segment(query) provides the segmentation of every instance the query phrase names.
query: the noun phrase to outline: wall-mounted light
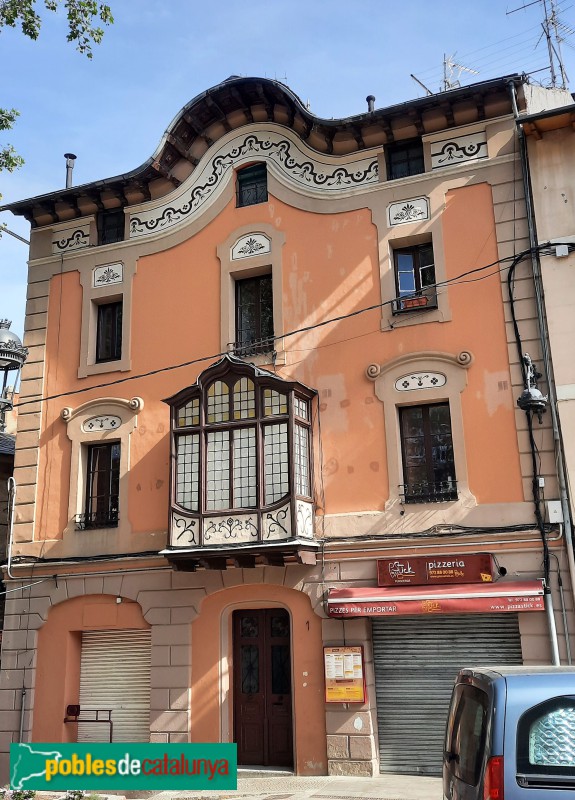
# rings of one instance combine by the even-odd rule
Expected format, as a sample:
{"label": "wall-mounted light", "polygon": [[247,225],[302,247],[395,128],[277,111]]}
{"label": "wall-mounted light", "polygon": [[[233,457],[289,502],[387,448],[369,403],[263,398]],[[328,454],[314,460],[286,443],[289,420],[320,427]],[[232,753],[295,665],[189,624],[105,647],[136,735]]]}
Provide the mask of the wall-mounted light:
{"label": "wall-mounted light", "polygon": [[[4,432],[6,428],[6,413],[13,408],[14,395],[22,367],[28,355],[28,349],[22,345],[21,341],[17,335],[10,331],[11,321],[3,318],[0,322],[0,372],[2,376],[2,388],[0,394],[0,432]],[[12,384],[8,387],[8,376],[10,372],[15,373],[12,377]]]}

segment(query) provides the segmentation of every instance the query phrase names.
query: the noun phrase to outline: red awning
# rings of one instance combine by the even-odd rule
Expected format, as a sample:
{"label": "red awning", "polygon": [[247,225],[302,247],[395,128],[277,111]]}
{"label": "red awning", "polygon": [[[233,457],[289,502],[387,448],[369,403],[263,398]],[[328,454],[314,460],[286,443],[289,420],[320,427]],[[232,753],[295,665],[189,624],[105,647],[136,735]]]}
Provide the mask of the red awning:
{"label": "red awning", "polygon": [[327,602],[327,612],[330,617],[387,616],[432,614],[522,612],[544,610],[543,584],[540,580],[528,581],[513,581],[484,584],[472,584],[398,587],[390,588],[352,588],[330,589]]}

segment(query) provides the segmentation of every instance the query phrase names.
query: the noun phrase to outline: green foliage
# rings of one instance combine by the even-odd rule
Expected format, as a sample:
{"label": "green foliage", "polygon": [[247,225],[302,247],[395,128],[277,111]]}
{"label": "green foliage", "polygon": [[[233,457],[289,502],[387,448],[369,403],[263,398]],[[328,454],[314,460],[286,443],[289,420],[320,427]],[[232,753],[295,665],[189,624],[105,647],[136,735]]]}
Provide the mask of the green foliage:
{"label": "green foliage", "polygon": [[0,797],[4,800],[33,800],[36,795],[36,791],[32,790],[11,790],[7,788],[2,788],[0,791]]}
{"label": "green foliage", "polygon": [[[114,22],[110,7],[95,0],[64,0],[63,5],[66,11],[68,27],[67,41],[76,43],[77,49],[91,59],[92,55],[92,43],[99,44],[103,38],[104,30],[97,25],[98,21],[108,25]],[[39,36],[42,23],[42,19],[37,10],[37,0],[3,0],[0,4],[0,28],[7,26],[15,28],[20,25],[23,34],[35,41]],[[63,0],[44,0],[45,9],[52,12],[57,12]]]}
{"label": "green foliage", "polygon": [[[103,38],[104,30],[98,26],[98,22],[108,25],[114,22],[110,7],[94,0],[44,0],[45,10],[56,13],[61,5],[65,7],[68,26],[67,41],[76,43],[76,50],[92,59],[92,43],[99,44]],[[0,0],[0,32],[3,27],[8,26],[13,28],[20,27],[23,34],[33,40],[37,39],[40,33],[42,19],[37,10],[37,0]],[[0,147],[0,170],[12,171],[25,163],[10,144]],[[11,110],[0,108],[0,131],[11,130],[19,113],[15,109]],[[16,800],[26,800],[26,798],[16,798]]]}
{"label": "green foliage", "polygon": [[[6,170],[12,172],[23,164],[23,159],[19,156],[11,145],[5,145],[0,151],[0,170]],[[0,108],[0,130],[7,130],[11,129],[19,113],[14,109],[9,110]]]}

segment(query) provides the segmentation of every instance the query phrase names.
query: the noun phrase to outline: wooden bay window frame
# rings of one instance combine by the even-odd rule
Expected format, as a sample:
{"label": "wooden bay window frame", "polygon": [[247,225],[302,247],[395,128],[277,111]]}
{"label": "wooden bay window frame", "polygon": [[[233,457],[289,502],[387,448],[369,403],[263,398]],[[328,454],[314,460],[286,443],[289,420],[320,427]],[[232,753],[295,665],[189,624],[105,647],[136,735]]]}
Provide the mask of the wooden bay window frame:
{"label": "wooden bay window frame", "polygon": [[[173,511],[202,522],[224,516],[251,515],[259,521],[256,527],[261,532],[264,528],[261,517],[290,504],[293,517],[298,499],[311,504],[313,483],[311,431],[311,404],[316,393],[304,386],[257,374],[253,367],[237,359],[237,369],[226,369],[233,357],[227,357],[206,371],[210,377],[166,400],[172,408],[172,451],[171,494]],[[250,453],[238,451],[234,438],[236,433],[245,430],[254,430],[255,502],[241,505],[233,498],[237,488],[237,457],[250,460]],[[225,452],[223,473],[225,488],[209,486],[209,468],[215,448],[210,451],[210,434],[219,433],[228,434],[221,438]],[[238,418],[233,394],[237,383],[246,378],[253,383],[254,398],[253,415]],[[179,458],[181,443],[188,444],[196,436],[190,470]],[[218,419],[209,418],[208,402],[210,389],[217,386],[213,396],[226,398],[225,403],[212,403],[211,409],[217,408]],[[279,441],[281,451],[285,453],[284,468],[277,471],[278,434],[284,439],[285,446]],[[285,485],[285,491],[276,496],[267,494],[279,485]],[[276,439],[266,444],[267,435]],[[298,465],[303,474],[295,476]],[[292,522],[292,530],[296,531],[295,518]],[[190,451],[185,450],[185,457],[189,459]],[[218,501],[229,497],[228,503]],[[223,384],[228,391],[220,391]],[[192,474],[193,480],[186,480]]]}

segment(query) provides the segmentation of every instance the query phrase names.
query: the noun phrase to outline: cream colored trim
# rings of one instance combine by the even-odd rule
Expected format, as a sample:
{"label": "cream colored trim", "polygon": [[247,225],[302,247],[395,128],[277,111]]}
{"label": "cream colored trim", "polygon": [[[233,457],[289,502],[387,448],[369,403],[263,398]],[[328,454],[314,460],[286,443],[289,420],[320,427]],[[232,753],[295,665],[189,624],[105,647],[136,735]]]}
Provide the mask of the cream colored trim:
{"label": "cream colored trim", "polygon": [[[269,224],[256,223],[242,226],[231,233],[217,248],[217,254],[221,264],[221,352],[229,351],[236,337],[235,328],[235,280],[272,273],[274,332],[275,336],[281,336],[284,332],[283,309],[282,298],[283,294],[282,249],[285,242],[285,235]],[[240,238],[251,233],[264,235],[270,242],[270,251],[260,255],[255,255],[239,260],[231,260],[232,248]],[[283,340],[278,340],[276,348],[275,364],[285,364],[285,355]],[[260,365],[270,364],[269,356],[250,356],[249,360]]]}
{"label": "cream colored trim", "polygon": [[[467,369],[473,364],[473,355],[465,350],[455,356],[447,353],[432,351],[402,356],[383,365],[371,364],[366,369],[366,376],[375,383],[375,394],[383,404],[384,410],[389,481],[389,498],[385,507],[386,511],[401,504],[399,487],[403,482],[402,459],[398,412],[399,406],[419,405],[445,401],[449,401],[458,495],[458,500],[441,505],[448,508],[460,505],[470,509],[478,503],[469,489],[461,401],[461,395],[467,384]],[[448,380],[444,386],[403,393],[396,390],[395,383],[407,371],[432,371],[444,374]],[[429,504],[410,504],[405,507],[405,517],[429,508]]]}
{"label": "cream colored trim", "polygon": [[[76,535],[75,516],[83,512],[87,465],[86,461],[87,445],[102,442],[119,442],[121,447],[120,459],[119,522],[118,527],[108,530],[116,539],[125,541],[127,550],[131,528],[128,517],[128,477],[130,465],[130,437],[137,425],[137,416],[143,408],[144,402],[141,398],[135,397],[130,400],[114,397],[91,400],[75,408],[67,407],[61,410],[61,417],[66,424],[68,437],[72,443],[68,521],[63,535]],[[116,430],[105,430],[83,431],[84,422],[96,415],[113,415],[121,418],[121,424]]]}
{"label": "cream colored trim", "polygon": [[382,308],[381,327],[383,331],[414,324],[449,321],[452,317],[447,288],[439,289],[437,293],[437,308],[417,310],[394,314],[391,302],[397,294],[393,253],[395,249],[432,242],[433,246],[436,279],[438,283],[446,280],[447,276],[443,243],[443,231],[441,217],[445,204],[445,195],[449,188],[443,181],[434,186],[428,197],[430,218],[412,223],[390,227],[386,208],[382,206],[372,207],[372,220],[378,230],[378,243]]}
{"label": "cream colored trim", "polygon": [[[108,373],[116,371],[127,371],[131,369],[130,346],[132,295],[132,280],[136,272],[136,250],[130,253],[124,252],[122,261],[105,261],[92,268],[87,265],[80,271],[80,282],[83,289],[80,358],[78,377],[82,378],[90,375]],[[116,361],[96,363],[97,305],[107,302],[122,301],[122,357]],[[122,265],[123,281],[100,286],[94,286],[93,276],[95,270],[108,265],[112,267],[118,263]]]}

